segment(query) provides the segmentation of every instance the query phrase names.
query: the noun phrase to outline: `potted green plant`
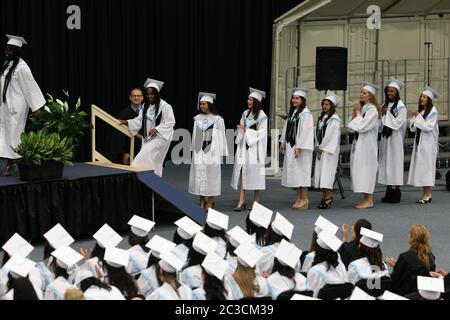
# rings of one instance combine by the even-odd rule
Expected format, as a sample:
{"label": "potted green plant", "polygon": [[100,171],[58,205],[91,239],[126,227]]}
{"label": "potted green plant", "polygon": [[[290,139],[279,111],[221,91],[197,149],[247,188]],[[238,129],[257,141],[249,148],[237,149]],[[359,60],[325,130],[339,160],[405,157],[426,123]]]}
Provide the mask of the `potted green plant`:
{"label": "potted green plant", "polygon": [[12,149],[22,157],[18,162],[20,179],[24,181],[30,181],[54,179],[62,178],[63,174],[64,165],[71,165],[73,145],[69,138],[63,137],[56,133],[47,134],[42,129],[36,133],[34,132],[22,133],[21,137],[21,141],[17,148]]}
{"label": "potted green plant", "polygon": [[56,98],[47,93],[48,98],[47,103],[43,109],[41,117],[30,117],[31,131],[37,131],[41,130],[45,133],[58,133],[63,138],[68,138],[77,147],[81,138],[92,126],[88,119],[88,114],[81,109],[81,98],[78,98],[74,107],[69,104],[70,97],[68,91],[63,91],[66,98],[66,102]]}

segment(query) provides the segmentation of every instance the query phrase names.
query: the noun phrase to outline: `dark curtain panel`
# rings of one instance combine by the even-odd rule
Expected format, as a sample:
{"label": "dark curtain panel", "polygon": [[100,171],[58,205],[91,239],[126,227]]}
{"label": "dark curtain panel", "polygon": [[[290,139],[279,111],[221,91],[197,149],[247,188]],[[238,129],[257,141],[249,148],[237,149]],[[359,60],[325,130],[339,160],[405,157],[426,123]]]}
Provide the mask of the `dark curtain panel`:
{"label": "dark curtain panel", "polygon": [[[63,89],[69,90],[72,98],[81,97],[85,109],[94,103],[115,116],[128,104],[128,96],[130,88],[142,85],[147,76],[167,82],[162,91],[163,98],[173,106],[177,122],[176,128],[192,129],[192,119],[196,114],[196,100],[198,90],[218,93],[217,104],[228,128],[234,128],[246,106],[249,85],[270,92],[272,41],[272,25],[275,18],[298,4],[301,0],[96,0],[1,0],[0,5],[0,31],[2,48],[6,42],[5,33],[24,36],[30,43],[25,48],[25,58],[44,93],[49,92],[60,96]],[[66,21],[69,16],[66,12],[69,5],[78,5],[81,9],[81,30],[67,30]],[[101,127],[97,137],[100,150],[107,155],[115,154],[110,131]],[[90,140],[88,135],[83,141],[76,160],[83,161],[90,159]],[[269,111],[267,99],[263,110]]]}

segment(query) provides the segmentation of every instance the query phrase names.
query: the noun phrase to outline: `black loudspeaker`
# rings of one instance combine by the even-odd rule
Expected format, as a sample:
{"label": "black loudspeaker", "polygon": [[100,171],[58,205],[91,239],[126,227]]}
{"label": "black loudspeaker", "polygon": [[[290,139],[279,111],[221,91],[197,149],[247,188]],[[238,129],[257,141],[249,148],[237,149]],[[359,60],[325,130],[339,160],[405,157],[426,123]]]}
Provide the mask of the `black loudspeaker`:
{"label": "black loudspeaker", "polygon": [[348,49],[340,47],[316,47],[316,90],[347,90],[347,75]]}

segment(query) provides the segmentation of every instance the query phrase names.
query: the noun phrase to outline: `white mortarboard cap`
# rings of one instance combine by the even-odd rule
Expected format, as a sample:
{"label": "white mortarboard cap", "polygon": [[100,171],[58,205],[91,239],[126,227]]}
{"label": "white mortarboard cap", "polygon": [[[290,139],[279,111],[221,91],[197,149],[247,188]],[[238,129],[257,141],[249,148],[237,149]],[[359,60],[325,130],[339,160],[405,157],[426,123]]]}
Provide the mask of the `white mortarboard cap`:
{"label": "white mortarboard cap", "polygon": [[203,92],[200,92],[198,96],[199,103],[200,102],[208,102],[212,104],[213,104],[215,99],[216,99],[216,94]]}
{"label": "white mortarboard cap", "polygon": [[320,234],[323,230],[326,230],[330,232],[331,233],[336,234],[336,233],[339,229],[340,228],[328,220],[321,216],[319,216],[315,223],[315,230],[316,234]]}
{"label": "white mortarboard cap", "polygon": [[257,202],[254,202],[252,209],[250,213],[249,218],[253,223],[260,227],[264,227],[266,230],[270,224],[272,218],[273,212],[273,211],[263,206]]}
{"label": "white mortarboard cap", "polygon": [[309,89],[305,88],[294,88],[292,91],[292,96],[297,96],[302,97],[306,99],[309,91]]}
{"label": "white mortarboard cap", "polygon": [[404,82],[401,81],[394,78],[390,78],[386,83],[385,88],[390,87],[396,88],[399,92],[404,85]]}
{"label": "white mortarboard cap", "polygon": [[326,99],[330,101],[334,104],[335,107],[338,107],[342,99],[337,95],[333,92],[329,90],[326,93],[324,100],[325,99]]}
{"label": "white mortarboard cap", "polygon": [[229,217],[226,215],[211,208],[209,208],[208,211],[206,222],[210,227],[216,230],[227,230],[228,228]]}
{"label": "white mortarboard cap", "polygon": [[178,228],[177,227],[177,232],[184,240],[188,240],[192,239],[195,235],[197,233],[201,231],[202,227],[188,217],[184,217],[176,221],[175,224]]}
{"label": "white mortarboard cap", "polygon": [[8,40],[7,44],[10,45],[14,46],[21,47],[28,44],[24,38],[19,36],[10,35],[6,35],[9,40]]}
{"label": "white mortarboard cap", "polygon": [[383,234],[367,229],[362,227],[360,233],[362,237],[361,236],[360,242],[366,246],[370,248],[375,248],[379,246],[382,243],[383,239]]}
{"label": "white mortarboard cap", "polygon": [[36,264],[35,262],[27,258],[20,256],[12,256],[3,267],[4,269],[9,271],[13,277],[17,278],[20,277],[27,277],[30,272],[34,267]]}
{"label": "white mortarboard cap", "polygon": [[320,300],[322,299],[312,297],[299,294],[294,294],[291,298],[290,300]]}
{"label": "white mortarboard cap", "polygon": [[35,248],[22,237],[17,233],[15,233],[2,247],[2,249],[6,252],[7,252],[10,257],[14,256],[18,256],[27,257],[33,250]]}
{"label": "white mortarboard cap", "polygon": [[223,279],[229,267],[229,263],[222,258],[218,255],[214,253],[212,253],[207,255],[202,263],[202,266],[208,274],[214,276],[220,280],[224,280]]}
{"label": "white mortarboard cap", "polygon": [[364,291],[358,287],[356,285],[349,299],[350,300],[376,300],[376,298],[372,296],[371,296]]}
{"label": "white mortarboard cap", "polygon": [[293,244],[288,242],[283,239],[278,247],[276,251],[275,258],[277,258],[280,263],[293,269],[295,269],[295,268],[299,261],[302,253],[303,252],[299,249]]}
{"label": "white mortarboard cap", "polygon": [[237,226],[227,232],[228,237],[231,244],[232,245],[236,248],[238,247],[242,244],[248,243],[252,243],[253,242],[253,238],[245,231],[244,231],[241,227]]}
{"label": "white mortarboard cap", "polygon": [[65,246],[57,249],[51,253],[52,256],[56,258],[56,263],[57,261],[58,266],[64,269],[69,269],[83,259],[83,256],[79,253],[70,247],[69,246]]}
{"label": "white mortarboard cap", "polygon": [[154,88],[159,92],[160,92],[164,84],[164,82],[148,78],[144,84],[145,89],[149,88],[150,87]]}
{"label": "white mortarboard cap", "polygon": [[111,247],[115,247],[121,242],[123,238],[113,229],[107,224],[104,224],[92,237],[96,240],[100,247],[104,248]]}
{"label": "white mortarboard cap", "polygon": [[410,299],[401,296],[397,294],[390,291],[386,290],[381,297],[378,297],[378,300],[408,300]]}
{"label": "white mortarboard cap", "polygon": [[274,220],[271,225],[274,232],[281,236],[283,236],[289,239],[289,241],[292,237],[293,232],[294,228],[294,225],[290,222],[283,216],[279,213],[277,212]]}
{"label": "white mortarboard cap", "polygon": [[124,267],[128,266],[130,254],[128,251],[121,249],[112,247],[108,247],[105,251],[104,259],[107,263],[109,265],[112,267],[117,268]]}
{"label": "white mortarboard cap", "polygon": [[195,237],[192,244],[193,249],[199,253],[206,255],[215,251],[217,247],[217,241],[209,237],[203,233],[202,232],[198,232],[195,236]]}
{"label": "white mortarboard cap", "polygon": [[234,252],[238,258],[238,260],[243,266],[251,268],[255,267],[255,266],[263,256],[263,253],[251,243],[247,243],[240,245]]}
{"label": "white mortarboard cap", "polygon": [[331,250],[335,252],[337,252],[342,244],[341,240],[334,235],[336,234],[328,231],[330,230],[324,230],[318,235],[317,244],[322,248],[326,250]]}
{"label": "white mortarboard cap", "polygon": [[387,290],[383,293],[384,294],[377,299],[382,300],[410,300],[406,298],[397,294],[391,292]]}
{"label": "white mortarboard cap", "polygon": [[139,237],[146,237],[155,225],[155,222],[152,221],[141,217],[136,215],[134,215],[127,224],[131,226],[131,229],[132,233]]}
{"label": "white mortarboard cap", "polygon": [[362,89],[366,90],[370,92],[374,95],[376,95],[377,91],[380,88],[376,85],[368,82],[364,82],[364,84],[362,88]]}
{"label": "white mortarboard cap", "polygon": [[428,86],[426,86],[421,90],[423,91],[422,93],[429,97],[432,100],[437,99],[441,96],[440,95],[437,91],[432,88]]}
{"label": "white mortarboard cap", "polygon": [[428,300],[436,300],[440,298],[441,293],[445,292],[444,279],[442,278],[435,278],[429,277],[417,276],[417,286],[419,294],[424,298]]}
{"label": "white mortarboard cap", "polygon": [[262,101],[262,99],[266,97],[266,96],[265,92],[260,90],[256,89],[250,87],[250,94],[249,96],[254,98],[260,102]]}
{"label": "white mortarboard cap", "polygon": [[185,264],[185,261],[178,257],[174,252],[170,251],[166,251],[161,254],[161,259],[159,262],[160,267],[165,271],[169,273],[176,273],[176,272],[181,270]]}
{"label": "white mortarboard cap", "polygon": [[64,246],[68,246],[75,242],[75,241],[69,233],[63,228],[61,224],[57,223],[59,224],[56,225],[46,233],[44,235],[45,238],[54,249],[57,249]]}
{"label": "white mortarboard cap", "polygon": [[146,245],[146,247],[150,248],[152,250],[152,254],[159,259],[163,252],[170,251],[176,247],[176,244],[157,235],[155,235]]}

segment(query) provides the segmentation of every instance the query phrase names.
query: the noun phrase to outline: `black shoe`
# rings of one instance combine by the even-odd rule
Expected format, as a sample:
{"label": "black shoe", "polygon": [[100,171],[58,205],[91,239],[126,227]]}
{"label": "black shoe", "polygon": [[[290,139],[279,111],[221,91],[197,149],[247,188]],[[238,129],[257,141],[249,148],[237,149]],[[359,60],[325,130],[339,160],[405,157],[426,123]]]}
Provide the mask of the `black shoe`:
{"label": "black shoe", "polygon": [[381,202],[386,203],[388,203],[392,201],[391,199],[392,199],[394,191],[392,187],[388,186],[386,190],[385,195],[381,200]]}
{"label": "black shoe", "polygon": [[320,209],[324,209],[323,210],[331,208],[331,206],[334,200],[332,196],[331,198],[327,199],[322,199],[320,203],[319,203],[317,207]]}
{"label": "black shoe", "polygon": [[235,212],[239,212],[245,210],[246,210],[246,203],[242,203],[241,205],[236,207],[233,209]]}
{"label": "black shoe", "polygon": [[401,199],[401,190],[399,188],[395,188],[397,189],[393,190],[390,200],[390,203],[400,203]]}

